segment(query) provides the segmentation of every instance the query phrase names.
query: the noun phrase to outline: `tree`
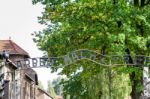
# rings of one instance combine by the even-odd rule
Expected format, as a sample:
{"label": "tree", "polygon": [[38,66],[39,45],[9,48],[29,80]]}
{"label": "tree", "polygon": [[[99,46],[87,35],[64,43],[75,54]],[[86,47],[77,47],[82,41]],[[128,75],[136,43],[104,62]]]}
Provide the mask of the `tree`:
{"label": "tree", "polygon": [[41,81],[38,81],[38,84],[39,88],[44,89],[44,87]]}
{"label": "tree", "polygon": [[60,83],[63,78],[62,77],[58,77],[52,81],[52,84],[55,91],[57,95],[62,95],[62,89],[63,89],[61,84]]}
{"label": "tree", "polygon": [[47,92],[55,99],[57,99],[57,97],[53,87],[50,80],[49,82],[48,80],[48,85]]}
{"label": "tree", "polygon": [[[136,59],[140,59],[144,60],[143,57],[138,57],[134,58],[135,55],[149,55],[150,41],[149,33],[150,29],[150,11],[149,13],[150,8],[149,6],[150,0],[92,0],[33,0],[33,3],[41,2],[45,6],[45,10],[43,13],[42,17],[39,17],[39,23],[47,25],[47,28],[42,31],[33,33],[35,36],[34,40],[37,44],[41,50],[48,52],[48,55],[51,56],[65,55],[67,52],[78,49],[90,49],[98,52],[102,54],[109,54],[122,55],[122,56],[126,55],[129,59],[128,63],[134,63]],[[142,83],[142,67],[135,66],[127,66],[126,70],[129,70],[128,75],[129,73],[130,81],[132,86],[132,90],[130,94],[133,99],[138,99],[143,91],[141,87]],[[63,67],[63,74],[65,74],[69,77],[72,73],[76,72],[77,69],[81,67],[85,70],[87,63],[88,62],[84,63],[80,62],[75,65],[68,67]],[[144,61],[140,61],[140,64],[144,64]],[[92,69],[97,69],[94,65]],[[87,75],[87,72],[84,71],[83,73]],[[92,65],[88,66],[91,67]],[[89,72],[92,73],[94,72]]]}

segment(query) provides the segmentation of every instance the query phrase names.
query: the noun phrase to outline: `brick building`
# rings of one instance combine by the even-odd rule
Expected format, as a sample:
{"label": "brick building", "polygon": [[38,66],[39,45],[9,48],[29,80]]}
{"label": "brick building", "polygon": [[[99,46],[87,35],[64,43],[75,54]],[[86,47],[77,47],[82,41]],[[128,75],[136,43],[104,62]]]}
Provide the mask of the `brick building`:
{"label": "brick building", "polygon": [[[0,84],[2,85],[2,89],[0,86],[0,99],[38,99],[37,95],[37,91],[39,93],[39,89],[37,88],[38,82],[38,77],[36,72],[31,68],[19,69],[15,64],[16,61],[19,60],[27,58],[30,58],[29,54],[23,49],[17,45],[17,44],[10,40],[0,40],[0,49],[1,57],[0,64],[1,62],[0,69],[0,78],[4,78],[2,79],[0,79]],[[9,58],[6,60],[2,58],[4,52],[5,54],[6,52],[9,53]],[[53,99],[51,98],[44,98],[44,97],[40,99]],[[42,94],[43,92],[40,91]]]}
{"label": "brick building", "polygon": [[15,94],[13,90],[15,90],[14,81],[15,83],[15,71],[17,68],[15,64],[9,60],[6,61],[6,60],[1,59],[0,62],[1,63],[0,66],[0,79],[1,77],[0,82],[1,82],[0,87],[1,85],[0,92],[0,99],[10,99],[10,97],[14,97],[14,99],[15,99]]}

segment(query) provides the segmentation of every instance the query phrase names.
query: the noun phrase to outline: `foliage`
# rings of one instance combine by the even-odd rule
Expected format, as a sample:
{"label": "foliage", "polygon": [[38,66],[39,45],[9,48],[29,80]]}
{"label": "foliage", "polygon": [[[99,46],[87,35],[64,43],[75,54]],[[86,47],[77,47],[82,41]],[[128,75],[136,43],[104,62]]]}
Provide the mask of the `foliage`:
{"label": "foliage", "polygon": [[41,81],[38,81],[38,84],[39,88],[44,89],[44,87]]}
{"label": "foliage", "polygon": [[57,95],[62,95],[62,92],[63,88],[60,84],[60,83],[63,78],[62,77],[58,77],[52,81],[52,84],[55,91]]}
{"label": "foliage", "polygon": [[[47,25],[47,28],[42,31],[34,33],[34,40],[37,44],[41,50],[43,50],[47,52],[49,56],[55,56],[64,55],[68,52],[78,49],[90,49],[98,52],[102,54],[107,54],[111,55],[113,54],[118,55],[122,55],[128,54],[130,61],[128,62],[133,63],[134,61],[134,55],[149,55],[150,41],[149,30],[150,32],[150,13],[149,0],[33,0],[33,3],[41,2],[45,6],[45,10],[42,14],[42,17],[39,17],[39,23]],[[98,71],[99,71],[98,67],[94,64],[90,63],[86,61],[87,62],[79,62],[68,67],[64,67],[62,73],[63,74],[67,75],[70,80],[65,86],[67,86],[65,90],[68,91],[71,96],[69,97],[74,97],[79,99],[83,98],[78,96],[78,95],[82,93],[75,92],[74,95],[76,96],[71,95],[73,91],[68,89],[71,85],[74,86],[74,84],[78,83],[80,87],[76,87],[80,92],[86,90],[85,95],[88,96],[91,91],[96,92],[93,88],[89,93],[86,89],[90,89],[84,86],[89,80],[89,85],[93,86],[95,89],[97,86],[94,87],[92,83],[92,79],[96,84],[94,78],[90,78],[82,79],[82,76],[79,75],[83,74],[86,77],[96,75],[96,77],[100,75]],[[141,67],[137,67],[135,68],[131,66],[127,66],[126,70],[121,67],[118,67],[121,71],[126,72],[129,74],[130,81],[132,87],[131,96],[132,98],[137,99],[141,93],[141,88],[140,84],[141,80]],[[122,77],[122,75],[116,75],[117,79],[116,77],[114,81],[111,82],[117,83],[118,79]],[[107,88],[106,83],[99,85],[99,87],[103,87]],[[84,70],[79,74],[75,73],[81,68]],[[122,84],[118,84],[115,88],[123,86]],[[99,79],[107,80],[103,76]],[[125,72],[124,76],[128,79],[127,75]],[[115,92],[117,96],[120,90]],[[92,99],[96,99],[94,96]],[[115,71],[115,69],[111,71]],[[135,89],[140,89],[140,90]]]}
{"label": "foliage", "polygon": [[[128,84],[129,80],[128,75],[127,75],[123,73],[116,72],[116,70],[112,70],[111,73],[111,77],[109,78],[110,74],[109,76],[110,71],[106,68],[100,66],[87,61],[84,61],[82,65],[86,67],[81,71],[75,72],[76,73],[68,77],[69,79],[62,82],[64,90],[63,94],[65,99],[69,94],[70,98],[71,99],[106,99],[112,97],[113,97],[113,99],[125,98],[130,95],[127,93],[131,91],[130,87],[128,87]],[[92,66],[94,67],[91,67]],[[76,91],[77,90],[79,91]]]}
{"label": "foliage", "polygon": [[48,80],[48,85],[47,92],[55,99],[57,99],[57,97],[53,87],[50,80],[49,82]]}

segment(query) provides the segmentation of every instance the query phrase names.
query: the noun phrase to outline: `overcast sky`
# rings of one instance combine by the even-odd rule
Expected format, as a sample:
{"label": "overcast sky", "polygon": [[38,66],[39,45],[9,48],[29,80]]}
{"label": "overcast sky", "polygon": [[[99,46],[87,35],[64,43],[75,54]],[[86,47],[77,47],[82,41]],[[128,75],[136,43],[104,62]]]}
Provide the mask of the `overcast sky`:
{"label": "overcast sky", "polygon": [[[16,43],[24,49],[29,53],[31,57],[38,57],[42,56],[42,52],[37,49],[36,45],[32,40],[33,37],[30,35],[35,31],[43,30],[41,29],[45,27],[39,24],[38,23],[37,16],[41,16],[41,12],[43,11],[43,6],[39,4],[37,5],[32,5],[32,4],[31,0],[1,0],[0,3],[0,39],[7,40],[10,38]],[[50,74],[50,70],[48,69],[41,69],[41,68],[37,70],[39,75],[39,79],[42,81],[43,81],[44,86],[46,86],[47,80],[51,79],[52,81],[52,77],[53,78],[57,76]]]}
{"label": "overcast sky", "polygon": [[32,57],[41,56],[42,54],[41,52],[37,50],[37,48],[33,42],[32,39],[31,33],[34,33],[32,32],[40,30],[44,27],[42,25],[38,24],[37,16],[41,16],[41,13],[43,9],[42,5],[32,5],[32,4],[31,0],[1,0],[0,3],[0,39],[8,39],[10,38],[28,52],[29,52],[30,56]]}

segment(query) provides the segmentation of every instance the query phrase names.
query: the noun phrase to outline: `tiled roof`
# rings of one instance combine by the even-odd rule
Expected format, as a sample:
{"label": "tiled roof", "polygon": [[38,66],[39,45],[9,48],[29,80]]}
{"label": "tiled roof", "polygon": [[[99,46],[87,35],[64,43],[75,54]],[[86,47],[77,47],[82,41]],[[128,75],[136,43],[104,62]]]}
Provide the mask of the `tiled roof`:
{"label": "tiled roof", "polygon": [[29,56],[29,55],[25,50],[20,47],[15,43],[11,40],[0,40],[0,52],[3,52],[4,50],[10,54],[14,54],[17,55],[17,54],[21,55],[25,55]]}

